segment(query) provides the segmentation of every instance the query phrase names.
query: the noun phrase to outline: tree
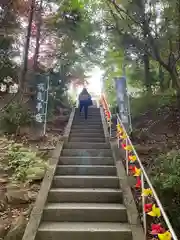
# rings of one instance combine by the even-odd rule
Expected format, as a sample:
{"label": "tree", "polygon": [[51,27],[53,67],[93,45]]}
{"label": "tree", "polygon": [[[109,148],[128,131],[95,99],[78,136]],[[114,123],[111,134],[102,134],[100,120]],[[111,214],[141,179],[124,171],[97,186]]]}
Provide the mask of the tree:
{"label": "tree", "polygon": [[[179,44],[180,46],[179,35],[180,21],[177,20],[180,19],[180,3],[177,1],[159,1],[158,3],[153,1],[148,1],[143,0],[130,2],[122,2],[121,5],[116,1],[107,0],[111,7],[112,12],[116,17],[118,21],[123,22],[122,29],[119,29],[121,33],[129,36],[133,42],[134,46],[138,49],[142,51],[146,57],[150,57],[159,63],[170,75],[172,79],[174,85],[179,92],[180,84],[178,68],[180,57]],[[160,9],[158,12],[158,7],[160,4]],[[144,8],[145,5],[145,11],[142,11]],[[172,19],[172,15],[174,16]]]}
{"label": "tree", "polygon": [[14,81],[17,81],[16,67],[17,67],[15,63],[12,59],[13,55],[13,43],[15,42],[17,34],[17,29],[18,31],[19,26],[16,13],[14,11],[14,4],[10,0],[8,1],[1,1],[0,4],[0,74],[0,82],[2,82],[5,78],[9,76],[9,77],[13,78]]}

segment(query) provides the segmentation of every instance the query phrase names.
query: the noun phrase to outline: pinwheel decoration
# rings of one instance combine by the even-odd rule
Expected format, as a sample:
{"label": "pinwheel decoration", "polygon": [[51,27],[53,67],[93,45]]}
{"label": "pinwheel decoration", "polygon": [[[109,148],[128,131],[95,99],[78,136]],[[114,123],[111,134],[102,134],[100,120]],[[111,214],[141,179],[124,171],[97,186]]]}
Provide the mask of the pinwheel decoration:
{"label": "pinwheel decoration", "polygon": [[167,231],[164,233],[158,234],[158,238],[161,240],[171,240],[172,238],[171,233],[168,231]]}
{"label": "pinwheel decoration", "polygon": [[137,181],[135,187],[136,188],[141,188],[141,184],[142,184],[140,177],[137,177]]}
{"label": "pinwheel decoration", "polygon": [[156,235],[161,234],[166,232],[166,230],[162,227],[161,223],[157,224],[152,224],[151,226],[151,230],[150,234],[152,235]]}
{"label": "pinwheel decoration", "polygon": [[158,217],[158,219],[161,215],[160,209],[158,207],[157,208],[155,204],[153,204],[152,209],[149,213],[148,211],[148,215],[154,217]]}
{"label": "pinwheel decoration", "polygon": [[142,192],[142,196],[147,197],[148,196],[152,196],[153,194],[151,189],[149,188],[145,189],[143,189]]}
{"label": "pinwheel decoration", "polygon": [[151,211],[152,209],[153,204],[151,203],[146,204],[144,206],[144,210],[146,213]]}
{"label": "pinwheel decoration", "polygon": [[137,159],[138,158],[134,155],[129,155],[128,158],[130,163],[134,163]]}
{"label": "pinwheel decoration", "polygon": [[135,171],[134,175],[135,177],[139,177],[141,174],[141,169],[136,167],[135,166]]}

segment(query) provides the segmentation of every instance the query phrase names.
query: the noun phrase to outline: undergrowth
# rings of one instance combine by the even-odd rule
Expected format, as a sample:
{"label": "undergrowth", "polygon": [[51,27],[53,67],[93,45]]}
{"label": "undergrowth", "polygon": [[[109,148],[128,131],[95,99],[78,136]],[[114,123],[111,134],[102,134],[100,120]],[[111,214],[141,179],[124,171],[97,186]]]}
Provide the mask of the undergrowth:
{"label": "undergrowth", "polygon": [[138,97],[134,97],[130,99],[131,113],[132,117],[134,118],[139,116],[143,114],[148,111],[156,111],[156,109],[169,105],[177,101],[176,93],[172,90],[168,90],[168,91],[162,93],[150,94],[143,93]]}
{"label": "undergrowth", "polygon": [[[41,180],[44,176],[47,166],[47,164],[45,160],[40,157],[39,157],[37,153],[32,151],[28,148],[24,147],[23,144],[18,144],[12,141],[11,142],[3,139],[1,139],[0,143],[2,143],[0,147],[1,153],[0,164],[0,168],[7,172],[11,175],[12,179],[12,180],[24,182],[30,182],[36,180]],[[5,142],[7,143],[3,143],[3,141]]]}
{"label": "undergrowth", "polygon": [[180,224],[180,150],[173,150],[166,154],[162,154],[157,158],[155,162],[155,166],[153,170],[150,174],[159,197],[165,209],[174,228],[180,236],[180,232],[179,228]]}
{"label": "undergrowth", "polygon": [[0,127],[3,132],[8,133],[17,133],[18,129],[21,127],[26,126],[31,123],[33,122],[33,116],[31,112],[24,106],[21,106],[23,105],[16,103],[12,103],[14,104],[10,104],[2,116],[0,122]]}

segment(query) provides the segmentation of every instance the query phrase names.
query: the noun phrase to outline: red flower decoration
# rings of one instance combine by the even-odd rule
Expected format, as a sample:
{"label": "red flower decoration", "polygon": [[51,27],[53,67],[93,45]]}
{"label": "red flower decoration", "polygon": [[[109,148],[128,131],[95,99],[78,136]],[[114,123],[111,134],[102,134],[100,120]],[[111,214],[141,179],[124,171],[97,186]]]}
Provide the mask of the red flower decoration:
{"label": "red flower decoration", "polygon": [[165,232],[166,231],[162,226],[160,223],[158,224],[152,224],[151,227],[151,234],[153,235],[157,235]]}
{"label": "red flower decoration", "polygon": [[135,186],[136,188],[140,188],[141,186],[141,181],[140,177],[137,177],[137,181]]}
{"label": "red flower decoration", "polygon": [[152,209],[153,204],[149,203],[150,204],[145,204],[144,207],[145,212],[150,212]]}
{"label": "red flower decoration", "polygon": [[121,145],[124,150],[126,146],[126,144],[122,143]]}
{"label": "red flower decoration", "polygon": [[107,116],[110,120],[110,112],[108,110],[107,115]]}
{"label": "red flower decoration", "polygon": [[129,170],[131,174],[135,174],[135,167],[136,169],[135,165],[130,165],[129,168]]}

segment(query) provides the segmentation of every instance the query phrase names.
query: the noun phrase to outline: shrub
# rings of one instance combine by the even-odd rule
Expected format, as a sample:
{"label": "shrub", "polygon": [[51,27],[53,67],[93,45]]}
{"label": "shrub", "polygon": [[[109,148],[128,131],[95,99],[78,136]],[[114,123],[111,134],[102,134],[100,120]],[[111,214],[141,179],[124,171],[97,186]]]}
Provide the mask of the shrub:
{"label": "shrub", "polygon": [[22,144],[18,144],[11,142],[10,142],[3,158],[4,169],[8,171],[12,172],[12,179],[17,181],[21,181],[23,182],[28,181],[30,182],[34,180],[41,180],[44,176],[46,169],[47,166],[46,161],[39,157],[38,156],[36,152],[32,152],[29,148],[25,148]]}
{"label": "shrub", "polygon": [[168,214],[173,226],[179,235],[180,237],[180,232],[179,228],[180,224],[180,150],[173,150],[166,154],[161,155],[156,159],[155,163],[155,167],[151,173],[153,183],[157,191],[161,201],[165,209]]}
{"label": "shrub", "polygon": [[0,125],[3,131],[3,132],[12,133],[16,133],[19,127],[21,126],[25,126],[29,124],[33,121],[33,118],[32,113],[20,104],[14,103],[16,104],[12,103],[14,104],[10,104],[3,115],[1,119]]}
{"label": "shrub", "polygon": [[172,104],[172,103],[177,101],[177,98],[175,93],[173,90],[169,90],[163,93],[149,94],[142,93],[139,97],[134,97],[130,99],[131,111],[132,117],[134,118],[148,111],[149,110],[154,110],[154,114],[157,108],[158,110],[158,108]]}

